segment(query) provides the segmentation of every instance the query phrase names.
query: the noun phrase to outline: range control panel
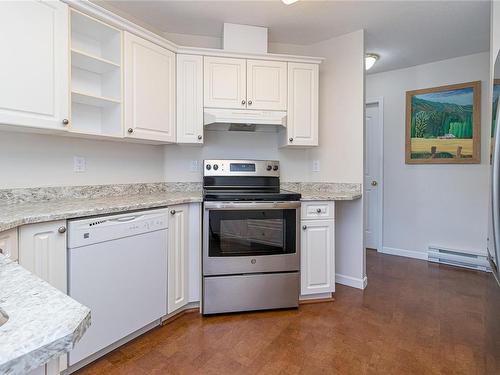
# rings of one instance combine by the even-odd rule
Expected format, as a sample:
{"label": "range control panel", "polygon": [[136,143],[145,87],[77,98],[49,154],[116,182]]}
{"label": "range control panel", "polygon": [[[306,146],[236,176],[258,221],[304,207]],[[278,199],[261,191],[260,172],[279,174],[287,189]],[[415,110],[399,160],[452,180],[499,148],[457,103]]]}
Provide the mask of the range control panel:
{"label": "range control panel", "polygon": [[273,160],[224,160],[204,160],[204,176],[266,176],[279,177],[280,171],[279,161]]}

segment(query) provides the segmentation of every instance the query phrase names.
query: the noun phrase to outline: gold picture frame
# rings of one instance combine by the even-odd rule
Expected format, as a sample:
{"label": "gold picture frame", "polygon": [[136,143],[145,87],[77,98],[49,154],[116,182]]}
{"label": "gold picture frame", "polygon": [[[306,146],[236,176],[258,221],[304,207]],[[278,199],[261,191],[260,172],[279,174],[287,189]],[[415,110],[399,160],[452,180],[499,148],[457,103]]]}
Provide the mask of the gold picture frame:
{"label": "gold picture frame", "polygon": [[481,81],[474,81],[465,83],[415,90],[406,92],[406,129],[405,158],[406,164],[469,164],[480,163],[481,97]]}

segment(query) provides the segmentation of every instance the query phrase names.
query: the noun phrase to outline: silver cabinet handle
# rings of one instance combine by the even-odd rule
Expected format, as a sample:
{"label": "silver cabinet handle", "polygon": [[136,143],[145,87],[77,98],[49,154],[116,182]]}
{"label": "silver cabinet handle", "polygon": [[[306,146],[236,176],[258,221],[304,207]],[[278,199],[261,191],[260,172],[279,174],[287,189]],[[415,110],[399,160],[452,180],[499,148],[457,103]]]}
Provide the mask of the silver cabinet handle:
{"label": "silver cabinet handle", "polygon": [[63,119],[62,122],[62,124],[66,126],[67,125],[69,124],[69,120],[67,119]]}
{"label": "silver cabinet handle", "polygon": [[61,234],[66,232],[66,227],[64,226],[62,226],[58,228],[58,232],[61,233]]}
{"label": "silver cabinet handle", "polygon": [[128,133],[132,134],[130,133],[133,133],[134,130],[132,129],[134,128],[128,128],[127,132],[128,130]]}
{"label": "silver cabinet handle", "polygon": [[308,229],[307,228],[307,225],[303,225],[302,228],[304,230]]}
{"label": "silver cabinet handle", "polygon": [[319,213],[321,213],[322,209],[321,211],[321,208],[317,208],[316,212]]}
{"label": "silver cabinet handle", "polygon": [[245,105],[246,101],[244,100],[242,100],[241,103],[243,105]]}
{"label": "silver cabinet handle", "polygon": [[252,100],[249,100],[248,103],[248,105],[252,105]]}
{"label": "silver cabinet handle", "polygon": [[176,211],[177,210],[171,210],[170,213],[171,215],[175,215]]}
{"label": "silver cabinet handle", "polygon": [[289,142],[293,142],[293,138],[291,136],[289,139]]}
{"label": "silver cabinet handle", "polygon": [[197,139],[198,137],[198,140],[201,140],[202,139],[202,135],[198,135]]}

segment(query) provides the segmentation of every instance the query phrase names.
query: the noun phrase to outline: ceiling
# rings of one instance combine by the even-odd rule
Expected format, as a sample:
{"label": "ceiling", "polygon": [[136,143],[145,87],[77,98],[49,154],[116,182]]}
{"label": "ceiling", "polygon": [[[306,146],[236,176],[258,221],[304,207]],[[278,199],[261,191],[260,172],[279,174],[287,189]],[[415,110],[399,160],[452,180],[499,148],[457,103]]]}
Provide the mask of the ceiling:
{"label": "ceiling", "polygon": [[257,1],[167,1],[133,0],[119,1],[113,0],[106,3],[162,32],[221,37],[224,22],[238,23],[269,27],[269,41],[275,42],[307,45],[361,29],[366,29],[366,51],[379,54],[381,59],[370,72],[386,71],[485,51],[489,50],[490,1],[322,1],[302,0],[287,7],[279,0]]}

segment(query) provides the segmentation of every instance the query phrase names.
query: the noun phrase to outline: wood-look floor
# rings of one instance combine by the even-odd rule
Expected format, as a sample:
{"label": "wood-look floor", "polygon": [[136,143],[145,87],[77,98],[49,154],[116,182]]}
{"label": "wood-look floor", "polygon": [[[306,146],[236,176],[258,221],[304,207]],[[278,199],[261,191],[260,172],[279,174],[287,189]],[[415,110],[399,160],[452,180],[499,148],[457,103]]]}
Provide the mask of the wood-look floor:
{"label": "wood-look floor", "polygon": [[226,315],[205,318],[196,313],[189,313],[164,326],[147,333],[81,370],[78,375],[103,374],[356,374],[500,374],[500,291],[490,274],[460,269],[368,251],[367,258],[368,288],[364,291],[337,285],[336,302],[303,305],[297,310],[292,310]]}

